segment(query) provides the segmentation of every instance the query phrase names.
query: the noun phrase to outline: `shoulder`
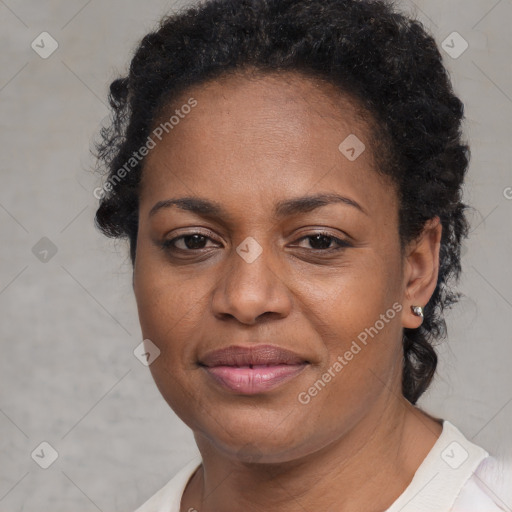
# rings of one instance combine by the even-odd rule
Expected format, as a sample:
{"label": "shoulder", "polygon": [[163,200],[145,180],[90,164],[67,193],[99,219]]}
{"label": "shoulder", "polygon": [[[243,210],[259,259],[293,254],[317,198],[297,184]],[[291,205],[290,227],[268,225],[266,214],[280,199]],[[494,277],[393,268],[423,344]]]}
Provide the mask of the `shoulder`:
{"label": "shoulder", "polygon": [[180,512],[181,499],[186,486],[192,476],[200,465],[202,460],[197,456],[187,464],[163,487],[159,491],[144,502],[135,512]]}
{"label": "shoulder", "polygon": [[512,512],[512,472],[510,463],[492,456],[482,447],[475,444],[465,437],[463,433],[448,421],[444,420],[441,434],[428,454],[415,473],[409,485],[386,512]]}
{"label": "shoulder", "polygon": [[512,511],[512,460],[499,459],[493,456],[487,456],[480,464],[462,488],[453,505],[452,512],[495,512]]}

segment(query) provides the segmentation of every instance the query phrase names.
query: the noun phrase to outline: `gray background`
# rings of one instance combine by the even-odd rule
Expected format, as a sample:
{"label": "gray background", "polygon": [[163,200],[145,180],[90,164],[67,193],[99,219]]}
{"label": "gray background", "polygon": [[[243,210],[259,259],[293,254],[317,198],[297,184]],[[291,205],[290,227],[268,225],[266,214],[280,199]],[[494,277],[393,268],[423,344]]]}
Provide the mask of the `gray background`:
{"label": "gray background", "polygon": [[[174,473],[197,453],[190,431],[175,416],[158,393],[148,370],[132,355],[141,338],[131,286],[131,272],[126,245],[103,238],[92,225],[96,204],[92,191],[99,183],[89,149],[101,121],[107,114],[106,95],[109,82],[125,69],[139,40],[163,14],[186,4],[160,0],[132,1],[66,0],[0,0],[0,119],[2,135],[0,206],[1,237],[0,302],[1,321],[0,398],[0,511],[132,511],[168,481]],[[427,410],[456,424],[470,439],[495,453],[511,455],[512,392],[511,363],[512,272],[511,261],[512,188],[510,122],[512,113],[511,40],[512,1],[508,0],[420,0],[401,4],[425,23],[440,44],[455,30],[470,44],[466,52],[456,59],[444,54],[458,93],[466,104],[467,134],[472,144],[473,158],[466,189],[466,200],[474,206],[471,237],[464,249],[464,275],[460,288],[467,296],[448,316],[450,339],[440,347],[441,361],[437,381],[420,404]],[[42,441],[50,442],[60,456],[48,469],[39,468],[30,455]],[[49,32],[60,46],[48,59],[42,59],[30,46],[43,30]],[[45,236],[57,247],[57,254],[36,257],[32,248]]]}

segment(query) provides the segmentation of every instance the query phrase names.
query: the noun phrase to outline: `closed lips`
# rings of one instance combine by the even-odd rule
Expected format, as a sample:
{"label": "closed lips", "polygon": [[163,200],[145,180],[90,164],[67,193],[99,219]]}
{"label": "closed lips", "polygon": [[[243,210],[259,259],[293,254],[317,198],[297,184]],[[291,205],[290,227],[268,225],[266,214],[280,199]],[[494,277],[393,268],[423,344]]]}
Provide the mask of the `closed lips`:
{"label": "closed lips", "polygon": [[264,367],[282,365],[295,365],[308,363],[308,361],[292,351],[271,345],[260,345],[248,347],[238,346],[233,346],[209,352],[200,359],[200,365],[209,367],[222,366],[248,367],[253,368],[259,366]]}
{"label": "closed lips", "polygon": [[308,361],[291,351],[270,345],[260,345],[248,347],[233,346],[207,353],[199,363],[210,377],[224,389],[244,395],[254,395],[268,392],[290,380],[303,371],[308,364]]}

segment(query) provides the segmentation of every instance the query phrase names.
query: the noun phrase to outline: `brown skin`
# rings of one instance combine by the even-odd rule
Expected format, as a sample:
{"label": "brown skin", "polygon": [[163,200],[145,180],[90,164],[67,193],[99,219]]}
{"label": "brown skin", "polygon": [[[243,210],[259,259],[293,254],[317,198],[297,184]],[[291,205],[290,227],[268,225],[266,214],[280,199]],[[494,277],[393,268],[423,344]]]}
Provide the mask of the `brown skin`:
{"label": "brown skin", "polygon": [[[376,173],[369,128],[356,112],[348,96],[340,96],[332,87],[292,74],[283,77],[267,76],[255,81],[242,76],[214,81],[192,88],[170,109],[171,113],[193,96],[199,104],[148,155],[143,173],[134,284],[142,333],[160,348],[161,354],[149,368],[165,400],[193,431],[204,462],[188,484],[180,509],[205,512],[322,510],[327,511],[384,511],[402,493],[442,431],[440,423],[406,401],[401,394],[402,328],[417,328],[422,320],[411,313],[410,305],[426,305],[436,287],[441,229],[438,217],[426,224],[423,234],[401,254],[399,241],[397,193],[390,180]],[[203,354],[220,347],[269,343],[292,350],[311,362],[301,374],[270,392],[246,397],[220,388],[197,364]],[[359,334],[378,320],[396,302],[404,307],[306,406],[298,401],[298,394],[309,389],[348,349]],[[319,193],[337,193],[355,201],[367,212],[339,202],[280,219],[271,214],[277,201]],[[159,209],[151,218],[148,213],[158,201],[192,195],[220,203],[229,216],[207,216],[173,207]],[[339,144],[353,132],[368,146],[365,152],[352,163],[338,149]],[[264,251],[253,263],[247,263],[235,250],[248,237],[256,239]],[[180,238],[175,253],[161,248],[162,241],[196,232],[205,235],[201,246]],[[310,239],[321,230],[352,244],[335,252],[315,247],[337,247],[329,238],[323,246]]]}

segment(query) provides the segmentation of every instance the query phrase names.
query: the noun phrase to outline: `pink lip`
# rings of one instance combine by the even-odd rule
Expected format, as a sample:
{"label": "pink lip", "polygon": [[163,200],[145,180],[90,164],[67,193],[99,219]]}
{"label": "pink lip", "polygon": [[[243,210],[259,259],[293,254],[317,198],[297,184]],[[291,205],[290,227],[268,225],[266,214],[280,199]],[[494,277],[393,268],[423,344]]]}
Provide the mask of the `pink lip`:
{"label": "pink lip", "polygon": [[245,394],[257,394],[266,391],[268,391],[289,380],[298,374],[306,367],[307,363],[289,365],[284,364],[268,366],[258,365],[253,365],[253,368],[247,367],[226,366],[204,367],[208,374],[230,390]]}
{"label": "pink lip", "polygon": [[288,350],[270,345],[259,345],[249,347],[233,346],[207,353],[199,362],[205,371],[216,381],[228,389],[239,393],[252,395],[271,390],[298,375],[309,363],[297,354]]}

